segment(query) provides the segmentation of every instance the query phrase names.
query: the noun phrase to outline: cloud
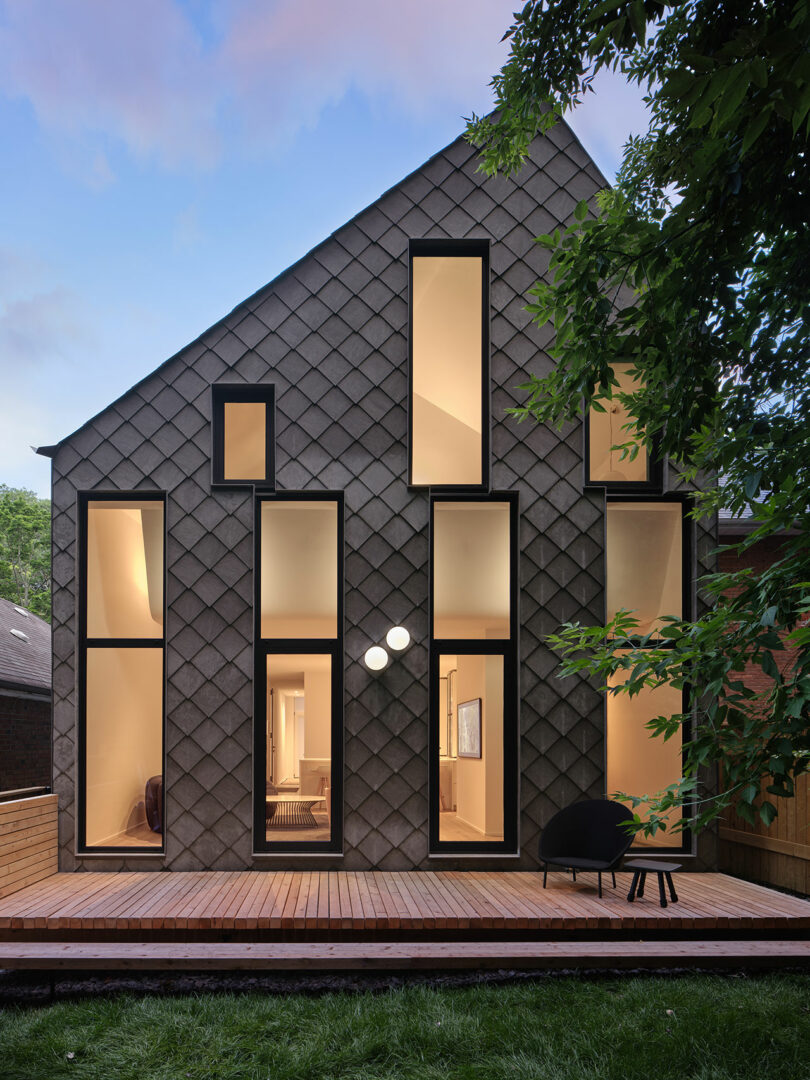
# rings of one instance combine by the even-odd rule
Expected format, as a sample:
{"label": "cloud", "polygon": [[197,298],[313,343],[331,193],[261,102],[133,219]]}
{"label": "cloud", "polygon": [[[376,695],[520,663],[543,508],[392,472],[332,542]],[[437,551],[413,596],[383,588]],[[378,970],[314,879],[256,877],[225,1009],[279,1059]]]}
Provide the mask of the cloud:
{"label": "cloud", "polygon": [[68,4],[42,0],[5,0],[0,9],[0,87],[11,97],[28,99],[44,129],[78,138],[92,134],[110,135],[124,142],[136,157],[154,155],[170,166],[187,161],[200,166],[216,159],[220,147],[214,122],[215,98],[206,88],[204,51],[194,28],[175,4],[164,0],[139,0],[135,3],[120,3],[107,0],[77,0]]}
{"label": "cloud", "polygon": [[[30,102],[42,127],[57,136],[80,140],[112,138],[124,144],[135,157],[155,159],[167,167],[213,166],[226,150],[276,143],[317,122],[325,109],[356,91],[372,100],[389,99],[407,116],[425,117],[437,109],[456,108],[461,112],[487,104],[486,85],[506,54],[500,38],[511,17],[509,0],[408,0],[407,4],[382,4],[377,0],[276,0],[223,0],[217,10],[217,34],[204,36],[176,0],[139,0],[135,3],[83,0],[62,4],[47,0],[0,0],[0,92]],[[96,182],[106,183],[111,176],[105,158],[99,157]]]}
{"label": "cloud", "polygon": [[510,18],[512,5],[484,0],[409,0],[407,4],[382,4],[377,0],[356,0],[349,4],[325,0],[281,0],[271,6],[261,0],[242,0],[234,5],[232,21],[222,46],[222,64],[229,73],[242,113],[250,118],[253,131],[283,137],[298,126],[315,124],[325,106],[338,102],[353,90],[372,100],[387,97],[404,113],[422,118],[437,108],[453,107],[465,112],[485,98],[485,87],[507,52],[499,40]]}
{"label": "cloud", "polygon": [[57,288],[46,292],[36,293],[29,297],[8,302],[0,310],[0,371],[4,380],[13,380],[29,370],[33,366],[55,363],[64,363],[77,350],[92,343],[92,335],[88,328],[77,316],[77,298],[70,290]]}

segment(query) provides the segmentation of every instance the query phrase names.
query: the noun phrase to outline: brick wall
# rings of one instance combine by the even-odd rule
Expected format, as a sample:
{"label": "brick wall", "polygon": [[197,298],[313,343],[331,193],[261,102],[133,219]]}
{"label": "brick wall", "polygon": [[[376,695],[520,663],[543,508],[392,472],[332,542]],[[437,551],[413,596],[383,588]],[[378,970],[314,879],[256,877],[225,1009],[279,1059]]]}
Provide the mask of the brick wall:
{"label": "brick wall", "polygon": [[28,787],[51,785],[51,702],[28,698],[0,695],[0,791]]}
{"label": "brick wall", "polygon": [[[770,538],[758,542],[740,555],[729,551],[722,552],[718,558],[718,571],[726,573],[750,568],[757,574],[761,573],[776,561],[781,556],[781,541],[775,538]],[[770,688],[772,681],[763,671],[759,665],[747,665],[744,675],[744,682],[757,691],[766,691]],[[796,650],[786,647],[784,651],[776,654],[775,658],[780,671],[788,671],[792,665]],[[724,538],[724,542],[734,542],[737,538]]]}
{"label": "brick wall", "polygon": [[[720,828],[719,869],[750,879],[810,895],[810,776],[806,775],[797,781],[795,798],[776,798],[764,790],[767,784],[763,783],[763,796],[773,802],[779,812],[776,819],[768,829],[760,822],[753,826],[744,821],[731,811],[727,811]],[[726,572],[750,568],[759,574],[780,557],[782,545],[778,539],[772,538],[757,543],[740,556],[728,551],[721,554],[718,561],[719,571]],[[758,665],[747,665],[743,680],[756,691],[767,691],[773,682]],[[790,670],[796,650],[787,648],[774,657],[781,671]]]}

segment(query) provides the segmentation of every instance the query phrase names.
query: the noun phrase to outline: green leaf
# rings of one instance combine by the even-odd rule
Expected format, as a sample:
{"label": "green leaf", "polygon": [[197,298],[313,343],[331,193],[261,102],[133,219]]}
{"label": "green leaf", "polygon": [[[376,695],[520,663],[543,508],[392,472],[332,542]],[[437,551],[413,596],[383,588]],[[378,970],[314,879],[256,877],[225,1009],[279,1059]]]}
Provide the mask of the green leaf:
{"label": "green leaf", "polygon": [[646,29],[647,19],[643,0],[634,0],[629,4],[628,11],[628,15],[631,26],[640,44],[643,45],[646,38]]}
{"label": "green leaf", "polygon": [[574,217],[579,221],[584,220],[588,213],[588,206],[587,201],[583,199],[577,205],[574,211]]}
{"label": "green leaf", "polygon": [[749,500],[754,500],[759,493],[763,472],[760,470],[756,472],[749,474],[745,477],[743,486],[746,495]]}
{"label": "green leaf", "polygon": [[770,108],[763,108],[760,112],[751,118],[746,127],[743,137],[741,149],[741,156],[746,154],[751,147],[764,132],[771,118],[771,113]]}
{"label": "green leaf", "polygon": [[775,806],[767,800],[760,805],[760,818],[767,828],[770,826],[777,816],[777,811]]}
{"label": "green leaf", "polygon": [[765,626],[773,626],[775,622],[777,611],[778,613],[778,606],[774,605],[766,609],[760,620],[760,625]]}

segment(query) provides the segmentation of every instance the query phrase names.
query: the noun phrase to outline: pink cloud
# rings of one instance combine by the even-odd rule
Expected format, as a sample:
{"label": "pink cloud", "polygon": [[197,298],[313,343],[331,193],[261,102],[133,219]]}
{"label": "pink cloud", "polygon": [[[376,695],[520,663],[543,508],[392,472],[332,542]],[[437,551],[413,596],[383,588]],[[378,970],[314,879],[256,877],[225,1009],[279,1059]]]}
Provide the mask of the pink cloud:
{"label": "pink cloud", "polygon": [[348,4],[327,0],[283,0],[271,6],[261,0],[239,0],[233,4],[231,24],[223,44],[222,60],[234,83],[240,104],[251,116],[264,115],[264,130],[285,132],[293,125],[314,123],[323,108],[355,89],[369,98],[390,97],[405,113],[423,116],[437,108],[453,107],[464,113],[487,102],[487,83],[507,53],[499,40],[510,19],[512,4],[488,0],[410,0],[405,5],[358,0]]}
{"label": "pink cloud", "polygon": [[[167,167],[215,165],[225,154],[275,145],[318,123],[324,111],[352,93],[393,106],[402,116],[424,118],[433,112],[453,110],[459,116],[486,109],[491,98],[486,85],[508,55],[500,37],[511,21],[512,0],[411,0],[398,4],[367,0],[221,0],[215,5],[216,33],[206,42],[177,0],[70,0],[0,0],[0,93],[29,100],[42,126],[59,141],[80,144],[88,163],[83,167],[91,186],[102,187],[113,178],[98,138],[121,140],[135,157],[155,159]],[[620,76],[604,73],[597,81],[598,95],[589,95],[573,119],[573,125],[610,173],[618,161],[618,150],[631,129],[646,127],[638,89],[628,87]]]}
{"label": "pink cloud", "polygon": [[336,0],[224,0],[217,10],[219,39],[207,48],[186,13],[172,0],[139,0],[135,3],[79,0],[66,4],[45,0],[0,0],[0,89],[10,96],[29,100],[42,126],[56,135],[79,140],[103,135],[122,141],[135,156],[157,158],[162,164],[204,166],[220,160],[225,144],[269,145],[317,122],[323,110],[355,90],[371,99],[390,100],[407,115],[428,115],[432,109],[452,107],[460,113],[487,106],[486,84],[506,53],[499,40],[512,12],[509,0],[408,0],[407,5],[358,0],[349,3]]}
{"label": "pink cloud", "polygon": [[29,99],[43,128],[74,137],[96,134],[111,135],[123,141],[138,156],[154,154],[170,165],[187,160],[199,165],[214,160],[218,152],[218,136],[214,122],[215,104],[213,95],[205,90],[205,61],[197,34],[175,4],[163,0],[138,0],[134,3],[111,3],[107,0],[79,0],[68,4],[42,0],[5,0],[0,9],[0,86],[9,96]]}

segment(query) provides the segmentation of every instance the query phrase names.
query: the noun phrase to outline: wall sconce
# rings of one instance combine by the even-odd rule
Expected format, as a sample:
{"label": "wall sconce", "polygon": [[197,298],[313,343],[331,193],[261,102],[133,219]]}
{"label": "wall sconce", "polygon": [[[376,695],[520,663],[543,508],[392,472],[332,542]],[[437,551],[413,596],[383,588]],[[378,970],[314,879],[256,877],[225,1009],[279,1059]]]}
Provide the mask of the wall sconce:
{"label": "wall sconce", "polygon": [[410,635],[406,628],[401,626],[397,626],[390,629],[386,636],[386,640],[389,647],[394,651],[399,652],[404,650],[410,644]]}
{"label": "wall sconce", "polygon": [[364,662],[369,669],[376,672],[381,671],[387,666],[389,658],[385,649],[380,646],[372,646],[366,652],[364,656]]}

